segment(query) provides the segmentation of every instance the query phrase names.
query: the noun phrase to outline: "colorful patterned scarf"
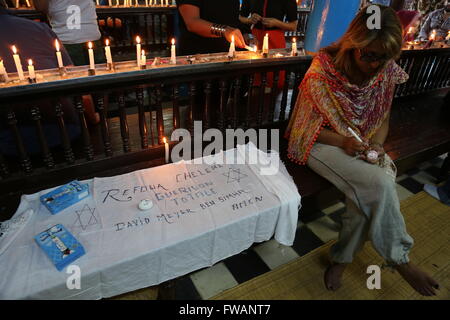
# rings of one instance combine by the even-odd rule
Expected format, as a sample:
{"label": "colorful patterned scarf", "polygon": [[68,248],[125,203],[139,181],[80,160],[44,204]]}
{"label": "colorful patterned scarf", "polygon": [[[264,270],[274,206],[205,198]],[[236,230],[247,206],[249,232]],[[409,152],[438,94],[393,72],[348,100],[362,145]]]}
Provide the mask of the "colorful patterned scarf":
{"label": "colorful patterned scarf", "polygon": [[374,135],[388,115],[390,110],[395,90],[395,85],[408,81],[408,75],[393,60],[389,61],[369,83],[363,87],[358,86],[350,83],[347,78],[337,71],[331,58],[326,52],[320,52],[315,57],[300,86],[300,91],[285,137],[289,139],[288,156],[291,160],[302,165],[306,164],[310,151],[323,128],[327,126],[332,130],[343,136],[351,137],[347,127],[351,127],[361,138],[368,140]]}

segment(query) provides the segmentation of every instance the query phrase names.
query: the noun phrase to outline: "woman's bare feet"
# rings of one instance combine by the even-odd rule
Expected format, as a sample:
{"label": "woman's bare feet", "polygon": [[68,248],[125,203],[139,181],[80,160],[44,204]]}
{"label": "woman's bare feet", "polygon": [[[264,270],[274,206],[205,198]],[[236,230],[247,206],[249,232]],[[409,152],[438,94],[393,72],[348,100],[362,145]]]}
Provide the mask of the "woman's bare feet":
{"label": "woman's bare feet", "polygon": [[436,295],[435,289],[439,289],[439,284],[432,278],[427,274],[421,270],[416,266],[410,263],[398,265],[395,268],[400,274],[410,285],[414,289],[421,294],[425,296],[432,296]]}
{"label": "woman's bare feet", "polygon": [[344,264],[332,263],[327,269],[325,272],[324,279],[325,285],[328,290],[330,290],[335,291],[341,287],[341,281],[343,273],[347,265],[348,264]]}

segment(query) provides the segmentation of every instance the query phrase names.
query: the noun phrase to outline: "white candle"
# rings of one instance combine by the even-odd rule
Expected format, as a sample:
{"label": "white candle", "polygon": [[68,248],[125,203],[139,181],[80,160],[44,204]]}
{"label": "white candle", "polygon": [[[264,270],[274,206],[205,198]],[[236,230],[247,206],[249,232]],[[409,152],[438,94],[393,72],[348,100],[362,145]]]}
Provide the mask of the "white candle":
{"label": "white candle", "polygon": [[137,61],[137,65],[139,68],[140,64],[141,47],[140,41],[141,43],[141,40],[139,36],[137,36],[136,39],[137,45],[136,45]]}
{"label": "white candle", "polygon": [[148,0],[145,0],[145,6],[148,7],[149,3],[148,4]]}
{"label": "white candle", "polygon": [[29,0],[26,0],[27,7],[31,7]]}
{"label": "white candle", "polygon": [[136,0],[135,3],[136,6],[139,6],[139,0]]}
{"label": "white candle", "polygon": [[169,145],[166,138],[164,136],[163,141],[165,145],[165,162],[168,163],[169,163]]}
{"label": "white candle", "polygon": [[90,68],[91,70],[95,70],[95,65],[94,52],[92,48],[93,46],[92,42],[90,42],[88,43],[89,51],[88,49],[89,53],[89,58]]}
{"label": "white candle", "polygon": [[16,0],[16,8],[19,8],[20,2],[19,0]]}
{"label": "white candle", "polygon": [[3,77],[3,80],[6,82],[10,81],[9,80],[9,78],[6,70],[4,66],[3,60],[0,60],[0,75],[4,76]]}
{"label": "white candle", "polygon": [[112,58],[111,51],[109,44],[109,39],[106,39],[105,53],[107,61],[108,64],[112,64],[113,62]]}
{"label": "white candle", "polygon": [[108,0],[108,5],[111,6],[112,6],[112,0]]}
{"label": "white candle", "polygon": [[177,63],[176,56],[176,51],[175,40],[173,37],[172,41],[171,52],[171,58],[170,62],[171,64],[175,64]]}
{"label": "white candle", "polygon": [[146,57],[145,50],[142,50],[141,63],[140,61],[141,65],[141,66],[145,66],[146,64]]}
{"label": "white candle", "polygon": [[234,58],[235,52],[235,39],[233,34],[232,37],[232,41],[231,41],[229,50],[228,57],[232,58],[233,56]]}
{"label": "white candle", "polygon": [[297,47],[296,38],[293,38],[292,49],[292,56],[296,56],[297,54]]}
{"label": "white candle", "polygon": [[96,0],[96,5],[99,6],[99,0]]}
{"label": "white candle", "polygon": [[263,54],[268,54],[269,52],[269,36],[267,33],[264,38],[263,45],[263,50],[262,48]]}
{"label": "white candle", "polygon": [[36,78],[35,69],[33,65],[33,62],[30,58],[28,61],[28,67],[29,77],[31,80],[35,80]]}
{"label": "white candle", "polygon": [[12,49],[14,54],[13,55],[13,59],[14,57],[15,64],[18,74],[20,80],[24,80],[25,79],[21,62],[20,57],[17,53],[17,50],[15,46],[13,46]]}
{"label": "white candle", "polygon": [[60,46],[58,40],[55,40],[56,53],[58,65],[59,68],[63,68],[64,66],[62,58],[62,55],[60,51]]}

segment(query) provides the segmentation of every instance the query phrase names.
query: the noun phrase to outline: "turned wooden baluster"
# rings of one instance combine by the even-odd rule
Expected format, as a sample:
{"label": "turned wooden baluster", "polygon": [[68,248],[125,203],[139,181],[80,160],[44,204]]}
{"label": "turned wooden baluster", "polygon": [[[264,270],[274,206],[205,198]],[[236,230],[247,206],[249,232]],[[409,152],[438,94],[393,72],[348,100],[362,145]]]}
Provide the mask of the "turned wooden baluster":
{"label": "turned wooden baluster", "polygon": [[221,80],[220,83],[220,101],[218,113],[217,117],[218,121],[218,125],[219,129],[223,132],[225,131],[225,117],[227,110],[227,97],[226,93],[227,83],[225,80]]}
{"label": "turned wooden baluster", "polygon": [[195,81],[190,84],[189,92],[189,96],[190,104],[189,102],[188,121],[188,127],[192,135],[194,131],[194,120],[195,122],[194,116],[196,112],[197,108],[196,107],[196,100],[197,94]]}
{"label": "turned wooden baluster", "polygon": [[210,126],[211,120],[211,116],[210,112],[211,108],[211,90],[212,84],[210,80],[207,80],[204,87],[205,98],[205,102],[203,112],[203,130],[207,130]]}
{"label": "turned wooden baluster", "polygon": [[178,85],[174,85],[173,90],[173,128],[174,130],[180,127],[180,118],[179,99],[179,90]]}
{"label": "turned wooden baluster", "polygon": [[97,99],[97,108],[99,112],[102,136],[104,146],[104,150],[107,157],[111,157],[113,154],[111,145],[111,141],[109,127],[107,119],[107,117],[104,100],[105,102],[104,95],[100,95]]}
{"label": "turned wooden baluster", "polygon": [[247,110],[245,118],[245,127],[246,129],[250,128],[253,109],[252,99],[253,97],[253,88],[254,78],[254,74],[250,74],[249,76],[248,83],[248,87],[247,106]]}
{"label": "turned wooden baluster", "polygon": [[74,99],[75,107],[78,113],[83,144],[83,147],[85,154],[86,159],[90,161],[94,159],[94,154],[93,147],[91,143],[90,133],[89,132],[84,112],[84,106],[83,106],[81,97],[76,96]]}
{"label": "turned wooden baluster", "polygon": [[136,89],[136,99],[138,107],[139,126],[141,141],[141,148],[144,149],[148,148],[148,132],[146,118],[145,114],[144,97],[144,92],[142,87]]}
{"label": "turned wooden baluster", "polygon": [[235,89],[234,94],[233,108],[232,121],[233,128],[236,129],[238,126],[238,110],[240,94],[241,82],[243,81],[239,78],[237,78],[236,80],[235,78],[234,89]]}
{"label": "turned wooden baluster", "polygon": [[286,116],[287,101],[289,85],[290,77],[290,70],[286,70],[285,75],[285,80],[283,90],[282,98],[281,102],[280,109],[279,121],[284,121]]}
{"label": "turned wooden baluster", "polygon": [[46,138],[43,129],[41,121],[42,118],[38,107],[35,107],[31,108],[31,119],[35,122],[36,128],[36,132],[39,142],[43,157],[43,160],[47,168],[50,169],[54,167],[54,162],[52,154],[50,152]]}
{"label": "turned wooden baluster", "polygon": [[[259,99],[257,115],[256,121],[257,125],[257,127],[260,127],[262,123],[263,114],[265,102],[264,104],[265,91],[267,82],[267,73],[262,71],[261,76],[261,86],[259,92]],[[273,87],[277,87],[275,83],[273,83]]]}
{"label": "turned wooden baluster", "polygon": [[118,96],[119,115],[120,119],[121,139],[122,137],[123,147],[124,153],[127,153],[131,151],[130,143],[129,138],[129,129],[125,104],[125,99],[124,92],[120,92]]}
{"label": "turned wooden baluster", "polygon": [[161,84],[156,87],[156,118],[158,134],[158,143],[163,145],[164,131],[163,110],[162,103]]}
{"label": "turned wooden baluster", "polygon": [[57,102],[55,107],[56,121],[58,125],[59,130],[65,159],[69,164],[73,164],[75,160],[74,154],[71,145],[70,139],[68,134],[66,128],[63,116],[64,114],[62,110],[62,105],[58,102]]}
{"label": "turned wooden baluster", "polygon": [[278,87],[279,77],[280,71],[278,70],[274,72],[274,82],[273,80],[274,85],[271,89],[270,102],[268,118],[268,123],[273,123],[274,121],[274,117],[276,105],[276,101],[278,92]]}
{"label": "turned wooden baluster", "polygon": [[15,116],[15,113],[11,110],[10,109],[7,116],[8,120],[8,123],[15,140],[17,150],[19,154],[19,161],[22,168],[26,174],[30,174],[32,171],[32,165],[25,148],[19,129],[17,125],[17,120]]}
{"label": "turned wooden baluster", "polygon": [[2,177],[6,177],[8,176],[10,172],[9,173],[8,167],[6,163],[2,154],[0,152],[0,176]]}

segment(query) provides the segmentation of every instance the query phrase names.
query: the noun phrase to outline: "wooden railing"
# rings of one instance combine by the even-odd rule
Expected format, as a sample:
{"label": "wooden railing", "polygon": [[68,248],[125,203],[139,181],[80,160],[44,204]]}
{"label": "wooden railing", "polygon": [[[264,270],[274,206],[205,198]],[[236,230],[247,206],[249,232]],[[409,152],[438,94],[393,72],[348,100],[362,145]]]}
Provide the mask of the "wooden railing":
{"label": "wooden railing", "polygon": [[[203,129],[217,128],[223,131],[227,128],[260,128],[281,127],[290,116],[298,94],[298,87],[311,62],[311,56],[276,58],[185,65],[70,79],[24,86],[0,87],[0,130],[9,135],[15,154],[0,154],[0,194],[34,186],[55,185],[73,178],[85,178],[104,174],[108,170],[115,170],[114,173],[135,169],[137,164],[147,166],[161,164],[160,159],[164,158],[163,137],[170,137],[173,130],[177,128],[193,129],[194,120],[202,120]],[[397,88],[396,97],[403,97],[450,87],[450,49],[439,49],[404,51],[399,63],[411,74],[410,80]],[[100,117],[100,123],[94,127],[88,126],[82,97],[91,96]],[[78,130],[75,140],[69,131],[64,110],[73,111],[76,117]],[[24,127],[28,128],[34,137],[36,153],[30,152],[24,137]],[[284,77],[284,86],[279,89],[265,89],[266,83],[272,75],[276,84],[280,77]],[[49,142],[50,134],[60,136],[58,145]],[[77,67],[87,73],[87,67]],[[49,127],[53,127],[53,133],[49,133]]]}

